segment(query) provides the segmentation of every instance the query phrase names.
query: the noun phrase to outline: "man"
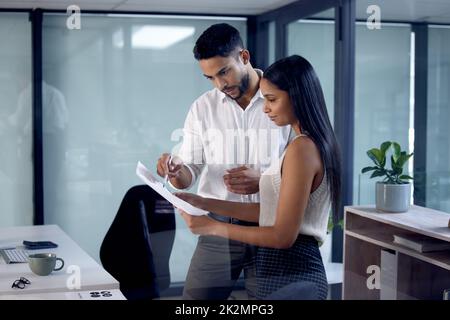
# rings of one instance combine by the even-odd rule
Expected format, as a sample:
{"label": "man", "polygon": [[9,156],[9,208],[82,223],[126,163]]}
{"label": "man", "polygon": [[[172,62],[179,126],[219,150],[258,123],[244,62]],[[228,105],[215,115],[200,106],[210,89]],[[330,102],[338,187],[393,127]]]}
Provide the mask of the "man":
{"label": "man", "polygon": [[[211,81],[215,88],[200,96],[192,105],[185,121],[183,142],[177,156],[183,162],[171,161],[169,154],[163,154],[158,160],[157,171],[160,176],[169,178],[170,184],[177,189],[188,189],[198,180],[198,194],[205,197],[242,202],[259,202],[259,182],[260,172],[274,160],[277,160],[287,144],[290,131],[289,127],[280,128],[273,124],[263,111],[264,99],[259,90],[259,82],[263,72],[253,68],[250,62],[250,52],[244,48],[238,30],[227,24],[215,24],[208,28],[197,40],[193,52],[205,77]],[[256,249],[252,246],[222,238],[210,236],[200,236],[189,269],[183,294],[183,299],[227,299],[243,269],[249,298],[253,297],[257,279],[252,276],[254,267],[252,260]],[[251,225],[251,223],[221,216],[211,213],[212,217],[224,222]]]}

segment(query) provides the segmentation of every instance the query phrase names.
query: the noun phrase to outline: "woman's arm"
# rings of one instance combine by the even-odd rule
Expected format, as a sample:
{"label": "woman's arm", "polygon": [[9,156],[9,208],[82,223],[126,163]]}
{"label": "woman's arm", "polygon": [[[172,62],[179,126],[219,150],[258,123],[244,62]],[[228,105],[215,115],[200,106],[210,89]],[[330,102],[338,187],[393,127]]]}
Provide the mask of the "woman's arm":
{"label": "woman's arm", "polygon": [[289,246],[282,244],[282,238],[277,236],[280,234],[275,230],[275,227],[250,227],[226,223],[218,221],[206,216],[192,216],[181,210],[181,214],[190,230],[195,234],[204,235],[212,235],[227,238],[254,245],[261,246],[279,248],[286,248]]}
{"label": "woman's arm", "polygon": [[308,202],[315,175],[321,167],[321,162],[319,153],[313,142],[309,139],[304,138],[293,141],[289,146],[283,164],[283,171],[281,185],[279,202],[276,215],[276,221],[274,226],[266,227],[249,227],[222,223],[206,217],[193,217],[187,214],[182,214],[189,227],[194,233],[215,235],[259,246],[277,248],[287,248],[291,247],[297,238],[302,219]]}
{"label": "woman's arm", "polygon": [[207,198],[207,210],[214,213],[221,215],[227,216],[241,220],[245,221],[254,222],[259,222],[260,203],[244,203],[228,201]]}
{"label": "woman's arm", "polygon": [[219,215],[226,216],[234,218],[245,221],[254,222],[259,222],[259,203],[244,203],[220,200],[209,198],[204,198],[200,196],[194,194],[188,193],[175,193],[178,197],[188,202],[194,206],[214,213]]}

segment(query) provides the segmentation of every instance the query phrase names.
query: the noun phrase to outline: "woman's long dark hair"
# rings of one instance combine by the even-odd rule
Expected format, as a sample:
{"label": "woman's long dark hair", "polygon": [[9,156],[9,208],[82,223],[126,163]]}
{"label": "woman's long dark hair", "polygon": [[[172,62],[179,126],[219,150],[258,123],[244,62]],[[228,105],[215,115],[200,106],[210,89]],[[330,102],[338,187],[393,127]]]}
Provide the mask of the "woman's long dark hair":
{"label": "woman's long dark hair", "polygon": [[304,58],[296,54],[273,63],[264,73],[263,77],[283,91],[288,92],[289,96],[302,131],[307,134],[314,142],[318,148],[326,171],[331,197],[334,221],[337,222],[339,210],[341,189],[341,161],[339,148],[327,111],[324,97],[320,82],[311,64]]}

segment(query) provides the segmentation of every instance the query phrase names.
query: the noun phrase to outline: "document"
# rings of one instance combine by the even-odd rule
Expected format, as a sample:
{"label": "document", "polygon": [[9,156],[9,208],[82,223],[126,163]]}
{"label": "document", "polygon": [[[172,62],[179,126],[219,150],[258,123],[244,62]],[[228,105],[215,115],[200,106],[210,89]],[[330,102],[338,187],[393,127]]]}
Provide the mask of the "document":
{"label": "document", "polygon": [[173,194],[167,189],[163,185],[156,177],[152,175],[150,171],[140,162],[138,162],[136,170],[136,174],[148,185],[173,205],[191,215],[199,216],[203,215],[207,215],[209,212],[199,208],[193,206],[189,203],[181,199]]}

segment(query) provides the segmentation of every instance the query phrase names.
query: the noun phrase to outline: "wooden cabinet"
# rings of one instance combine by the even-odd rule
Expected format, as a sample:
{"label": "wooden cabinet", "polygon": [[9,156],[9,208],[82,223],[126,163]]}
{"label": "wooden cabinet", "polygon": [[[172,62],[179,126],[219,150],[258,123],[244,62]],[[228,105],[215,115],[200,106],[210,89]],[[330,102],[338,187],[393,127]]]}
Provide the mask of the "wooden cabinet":
{"label": "wooden cabinet", "polygon": [[[431,252],[419,252],[393,242],[395,235],[408,235],[419,234],[442,241],[450,242],[450,230],[448,226],[450,214],[413,205],[407,213],[380,213],[372,206],[347,206],[345,210],[344,249],[344,268],[343,299],[380,299],[380,290],[384,290],[388,286],[396,290],[395,299],[433,299],[442,300],[444,289],[450,289],[450,250]],[[380,282],[379,276],[383,279],[381,262],[382,250],[392,254],[396,260],[395,278],[388,284]]]}

